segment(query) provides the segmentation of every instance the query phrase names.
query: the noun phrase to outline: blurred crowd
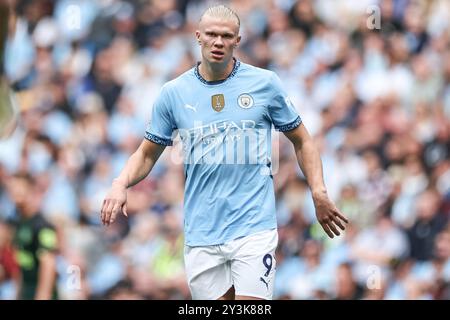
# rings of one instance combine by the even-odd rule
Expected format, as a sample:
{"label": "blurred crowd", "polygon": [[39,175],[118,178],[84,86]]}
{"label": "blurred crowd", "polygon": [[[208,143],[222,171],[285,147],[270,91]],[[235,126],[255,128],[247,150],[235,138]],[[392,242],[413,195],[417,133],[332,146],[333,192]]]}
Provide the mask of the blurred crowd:
{"label": "blurred crowd", "polygon": [[[275,177],[279,231],[275,299],[450,299],[450,4],[448,0],[248,0],[226,2],[240,15],[242,41],[235,56],[244,62],[275,71],[281,78],[294,104],[320,149],[328,193],[351,222],[344,236],[329,240],[316,221],[312,199],[291,147],[283,135],[279,135],[279,167]],[[8,140],[0,141],[0,298],[14,300],[20,272],[13,253],[17,236],[18,204],[26,197],[35,204],[41,217],[54,227],[58,242],[54,245],[57,298],[65,299],[190,299],[183,266],[183,199],[184,175],[177,145],[166,149],[149,177],[128,192],[128,219],[122,216],[110,227],[102,227],[99,214],[103,199],[111,183],[142,140],[152,107],[162,84],[192,67],[201,57],[194,35],[199,17],[209,2],[196,0],[42,0],[38,1],[16,0],[17,14],[13,35],[7,43],[5,67],[8,79],[16,92],[20,113],[19,127]],[[24,172],[31,183],[23,183]]]}

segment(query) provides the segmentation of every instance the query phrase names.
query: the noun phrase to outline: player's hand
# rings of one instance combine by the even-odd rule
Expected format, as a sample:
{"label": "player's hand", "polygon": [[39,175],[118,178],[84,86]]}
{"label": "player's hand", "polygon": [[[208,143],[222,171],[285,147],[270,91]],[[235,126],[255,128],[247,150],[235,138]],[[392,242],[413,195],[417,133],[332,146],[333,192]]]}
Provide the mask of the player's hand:
{"label": "player's hand", "polygon": [[127,210],[127,192],[126,187],[122,184],[115,182],[114,181],[104,200],[101,211],[101,218],[103,225],[108,226],[116,220],[117,215],[121,212],[128,217]]}
{"label": "player's hand", "polygon": [[316,216],[319,222],[324,230],[330,238],[334,238],[335,234],[337,236],[341,235],[339,229],[345,230],[345,226],[348,222],[348,220],[343,214],[339,212],[334,203],[330,200],[326,194],[321,194],[313,197],[315,206]]}

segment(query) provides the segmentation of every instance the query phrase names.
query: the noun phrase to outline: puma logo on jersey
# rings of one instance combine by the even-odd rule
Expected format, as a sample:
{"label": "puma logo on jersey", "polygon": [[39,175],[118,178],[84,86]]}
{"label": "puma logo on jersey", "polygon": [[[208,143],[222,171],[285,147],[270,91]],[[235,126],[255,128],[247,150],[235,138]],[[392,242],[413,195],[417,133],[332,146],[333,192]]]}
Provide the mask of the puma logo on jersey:
{"label": "puma logo on jersey", "polygon": [[195,112],[197,112],[196,108],[194,107],[189,104],[185,104],[184,106],[186,109],[190,109],[194,111]]}
{"label": "puma logo on jersey", "polygon": [[269,290],[268,286],[270,281],[270,279],[267,283],[262,276],[261,278],[260,276],[260,281],[261,281],[266,285],[267,289],[268,290]]}

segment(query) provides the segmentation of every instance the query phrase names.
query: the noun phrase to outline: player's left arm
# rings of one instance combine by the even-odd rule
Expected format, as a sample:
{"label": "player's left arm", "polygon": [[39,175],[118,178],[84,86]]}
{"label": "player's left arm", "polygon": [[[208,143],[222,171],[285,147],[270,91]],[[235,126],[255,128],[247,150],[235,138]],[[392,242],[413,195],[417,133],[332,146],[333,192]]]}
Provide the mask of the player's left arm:
{"label": "player's left arm", "polygon": [[333,202],[329,199],[323,178],[322,162],[318,151],[312,139],[304,125],[302,123],[294,129],[284,132],[288,139],[293,143],[296,155],[299,165],[307,180],[307,182],[311,190],[317,218],[322,227],[329,237],[332,238],[336,235],[340,235],[338,228],[345,231],[345,223],[349,223],[347,219],[337,208]]}
{"label": "player's left arm", "polygon": [[56,279],[56,256],[53,252],[47,251],[40,255],[39,260],[40,258],[38,281],[35,296],[35,300],[47,300],[51,299]]}
{"label": "player's left arm", "polygon": [[55,286],[57,270],[56,269],[57,236],[55,230],[52,228],[46,227],[39,230],[38,237],[39,248],[37,253],[39,261],[38,280],[35,295],[35,300],[47,300],[52,298],[53,291]]}

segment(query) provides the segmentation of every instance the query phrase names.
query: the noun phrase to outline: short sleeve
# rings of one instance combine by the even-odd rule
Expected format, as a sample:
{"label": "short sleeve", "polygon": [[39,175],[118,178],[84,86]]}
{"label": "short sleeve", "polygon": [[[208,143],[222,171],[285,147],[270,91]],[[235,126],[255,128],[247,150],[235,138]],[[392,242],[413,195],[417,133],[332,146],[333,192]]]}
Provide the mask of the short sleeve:
{"label": "short sleeve", "polygon": [[43,251],[55,251],[57,248],[57,237],[56,233],[54,229],[50,227],[44,227],[40,229],[39,229],[37,234],[38,244],[38,248],[37,252],[39,253]]}
{"label": "short sleeve", "polygon": [[287,94],[283,88],[281,81],[278,76],[274,72],[272,74],[270,85],[270,89],[272,93],[272,97],[269,104],[268,109],[271,120],[275,127],[275,129],[283,132],[288,131],[294,129],[300,125],[302,121],[295,108],[289,98]]}
{"label": "short sleeve", "polygon": [[147,127],[145,134],[146,139],[158,144],[166,146],[172,146],[172,133],[176,127],[170,110],[170,101],[168,92],[166,87],[164,85],[158,97],[155,102],[153,106],[152,112],[151,119]]}

